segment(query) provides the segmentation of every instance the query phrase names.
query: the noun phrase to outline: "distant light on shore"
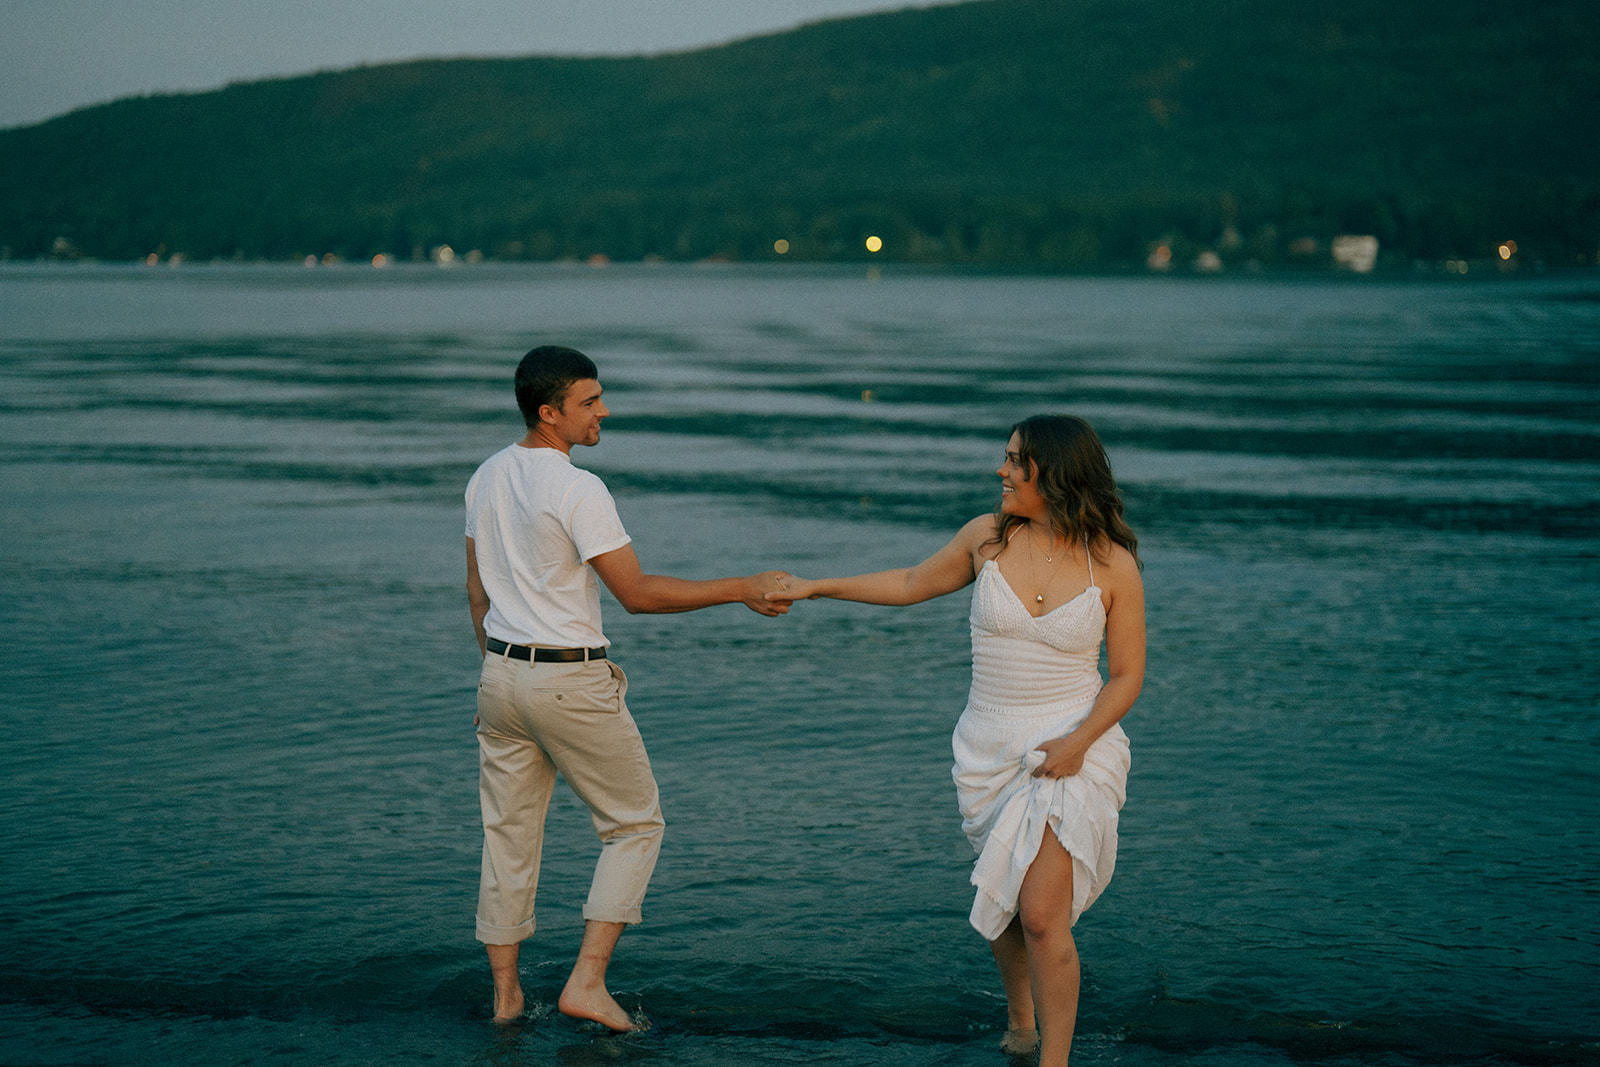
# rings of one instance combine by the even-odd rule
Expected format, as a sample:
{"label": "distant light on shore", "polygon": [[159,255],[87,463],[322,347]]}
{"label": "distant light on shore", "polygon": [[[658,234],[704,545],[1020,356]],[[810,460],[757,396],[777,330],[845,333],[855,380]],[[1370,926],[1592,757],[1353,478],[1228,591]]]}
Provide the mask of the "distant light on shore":
{"label": "distant light on shore", "polygon": [[877,235],[866,237],[865,246],[869,252],[875,253],[881,250],[883,246],[883,242]]}
{"label": "distant light on shore", "polygon": [[774,242],[773,249],[779,255],[787,254],[790,248],[790,243],[785,239],[780,238]]}
{"label": "distant light on shore", "polygon": [[1378,238],[1372,235],[1341,235],[1334,238],[1331,244],[1331,255],[1336,268],[1361,273],[1369,273],[1375,268],[1380,245]]}

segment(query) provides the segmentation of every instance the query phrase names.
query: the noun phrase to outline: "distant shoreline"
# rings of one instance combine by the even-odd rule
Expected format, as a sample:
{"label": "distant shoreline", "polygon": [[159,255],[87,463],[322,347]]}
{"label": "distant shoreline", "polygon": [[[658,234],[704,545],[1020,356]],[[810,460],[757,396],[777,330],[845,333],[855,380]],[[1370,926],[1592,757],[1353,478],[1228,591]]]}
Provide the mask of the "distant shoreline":
{"label": "distant shoreline", "polygon": [[1576,279],[1600,276],[1600,264],[1552,266],[1541,264],[1508,268],[1490,259],[1383,264],[1359,273],[1331,265],[1250,265],[1208,270],[1190,266],[1159,270],[1130,266],[1093,270],[1050,269],[1042,266],[809,260],[767,261],[716,260],[684,261],[655,260],[607,261],[603,265],[576,260],[485,260],[445,267],[425,261],[399,260],[377,268],[369,263],[342,261],[311,265],[292,259],[187,259],[179,257],[156,263],[139,260],[40,257],[0,259],[0,274],[66,274],[95,272],[144,275],[236,271],[343,277],[422,276],[467,280],[492,274],[522,271],[583,274],[703,271],[750,271],[833,277],[864,272],[867,276],[1011,277],[1233,281],[1254,280],[1295,280],[1501,282]]}

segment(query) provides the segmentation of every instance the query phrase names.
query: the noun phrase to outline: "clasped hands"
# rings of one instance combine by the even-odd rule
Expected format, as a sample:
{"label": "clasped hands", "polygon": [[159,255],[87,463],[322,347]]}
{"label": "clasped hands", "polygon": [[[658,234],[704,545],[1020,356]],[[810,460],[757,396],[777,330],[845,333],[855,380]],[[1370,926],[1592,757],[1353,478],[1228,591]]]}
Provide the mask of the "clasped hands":
{"label": "clasped hands", "polygon": [[795,600],[814,599],[819,595],[813,591],[815,582],[799,578],[783,570],[773,570],[750,576],[746,581],[750,583],[751,591],[744,599],[744,603],[752,610],[764,615],[771,616],[786,614]]}
{"label": "clasped hands", "polygon": [[785,583],[796,580],[787,571],[772,570],[751,576],[744,580],[750,585],[742,601],[752,610],[765,616],[776,616],[788,613],[791,599],[785,592]]}

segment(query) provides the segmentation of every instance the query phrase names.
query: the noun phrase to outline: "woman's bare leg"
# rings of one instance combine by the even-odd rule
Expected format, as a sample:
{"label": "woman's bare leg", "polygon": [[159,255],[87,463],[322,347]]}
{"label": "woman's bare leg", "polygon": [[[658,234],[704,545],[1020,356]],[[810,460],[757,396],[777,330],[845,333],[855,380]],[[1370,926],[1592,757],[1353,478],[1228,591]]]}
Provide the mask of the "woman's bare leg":
{"label": "woman's bare leg", "polygon": [[1008,1020],[1006,1033],[1001,1043],[1001,1051],[1015,1055],[1031,1053],[1037,1046],[1038,1042],[1029,972],[1027,951],[1020,919],[1015,917],[1000,937],[989,943],[1000,974],[1007,1000]]}
{"label": "woman's bare leg", "polygon": [[498,1023],[513,1022],[522,1016],[524,1009],[524,998],[520,983],[519,960],[520,944],[500,945],[486,944],[486,949],[494,982],[494,1020]]}
{"label": "woman's bare leg", "polygon": [[1019,916],[1026,947],[1032,993],[1041,1038],[1039,1067],[1064,1067],[1068,1062],[1075,1025],[1080,986],[1080,963],[1071,928],[1073,873],[1071,858],[1052,832],[1046,832],[1040,850],[1024,879],[1019,898]]}
{"label": "woman's bare leg", "polygon": [[623,923],[588,920],[585,926],[585,931],[578,958],[558,1001],[558,1011],[569,1016],[596,1021],[616,1031],[628,1031],[638,1028],[630,1016],[617,1003],[606,988],[606,972],[614,949],[625,927]]}

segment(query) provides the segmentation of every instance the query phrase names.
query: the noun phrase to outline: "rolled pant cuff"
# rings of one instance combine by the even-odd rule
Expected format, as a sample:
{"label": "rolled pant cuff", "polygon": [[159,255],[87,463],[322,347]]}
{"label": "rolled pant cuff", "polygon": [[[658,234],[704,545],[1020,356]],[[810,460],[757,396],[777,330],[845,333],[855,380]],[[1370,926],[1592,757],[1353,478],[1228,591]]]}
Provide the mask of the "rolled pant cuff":
{"label": "rolled pant cuff", "polygon": [[586,904],[583,910],[583,918],[588,921],[606,922],[628,924],[639,924],[642,920],[642,909],[637,907],[619,909],[608,907],[593,907]]}
{"label": "rolled pant cuff", "polygon": [[531,937],[535,931],[535,924],[533,919],[512,927],[502,927],[491,925],[478,916],[476,920],[476,940],[491,945],[504,945],[517,944]]}

